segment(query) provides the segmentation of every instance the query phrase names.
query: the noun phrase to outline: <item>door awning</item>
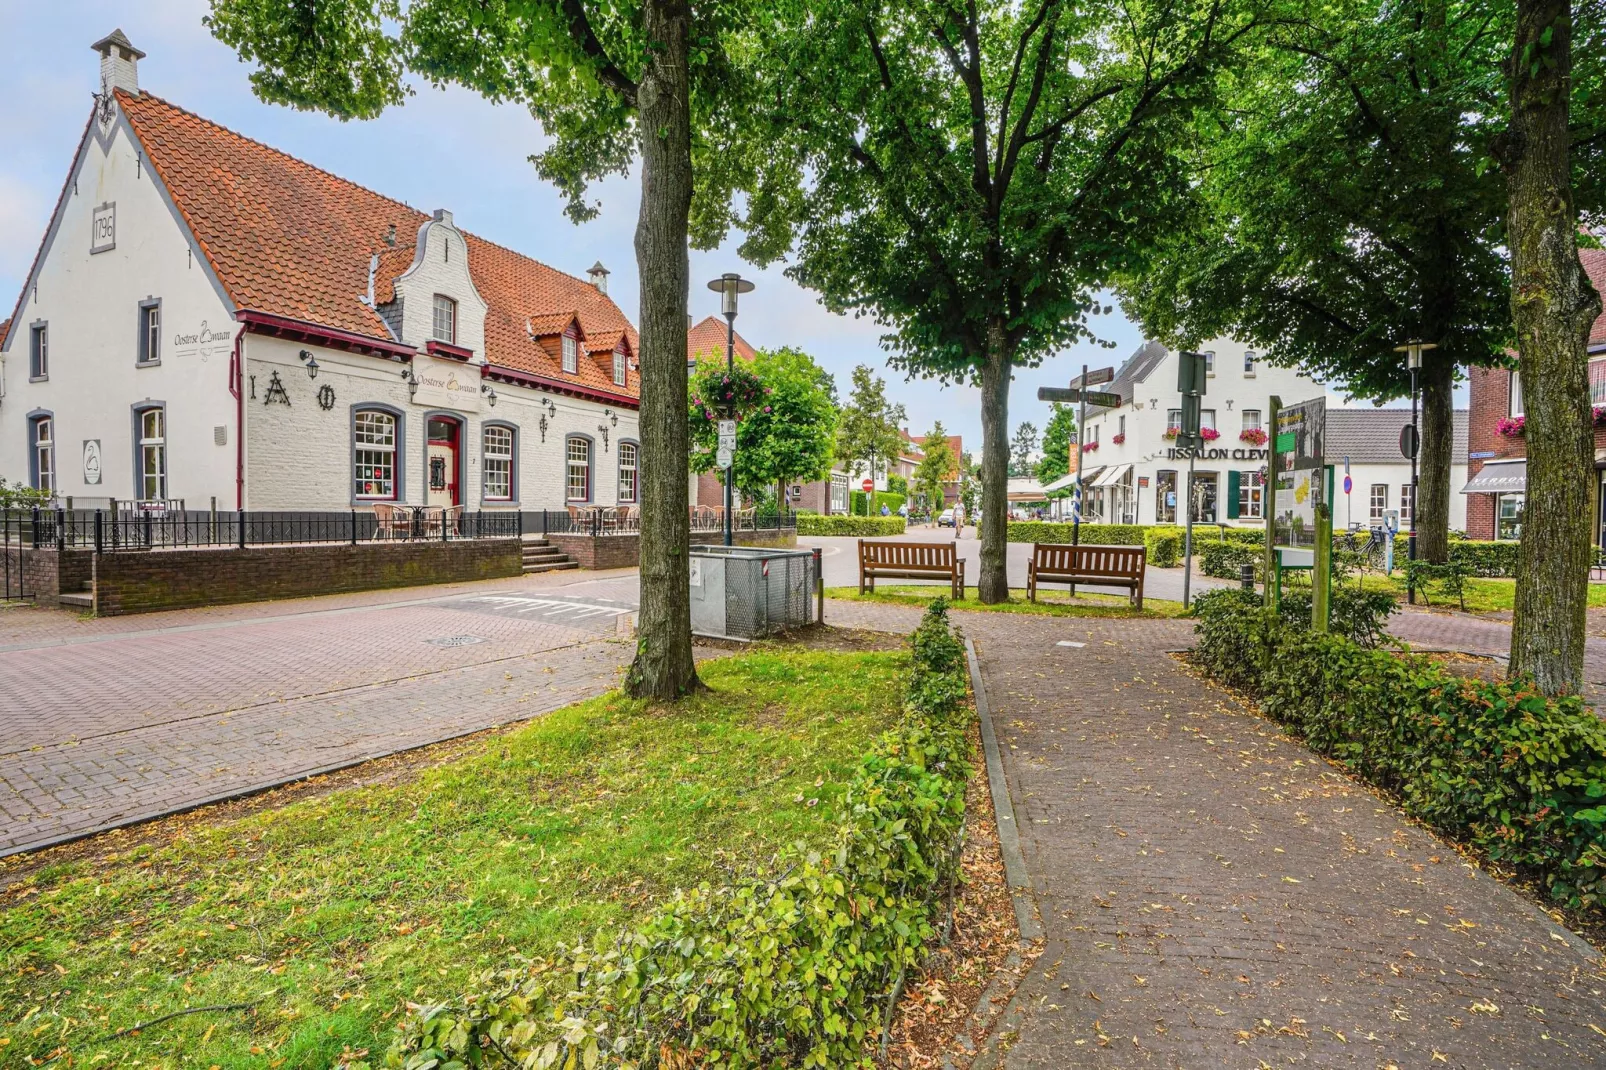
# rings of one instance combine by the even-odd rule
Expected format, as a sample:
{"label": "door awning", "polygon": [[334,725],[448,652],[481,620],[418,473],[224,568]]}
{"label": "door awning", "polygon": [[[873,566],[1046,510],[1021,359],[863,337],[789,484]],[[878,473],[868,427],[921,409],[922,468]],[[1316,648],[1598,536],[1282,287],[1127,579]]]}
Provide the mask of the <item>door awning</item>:
{"label": "door awning", "polygon": [[1069,488],[1075,484],[1077,480],[1077,474],[1073,472],[1056,479],[1042,488],[1044,493],[1050,493]]}
{"label": "door awning", "polygon": [[1499,493],[1526,493],[1526,459],[1522,460],[1487,462],[1478,473],[1469,480],[1462,490],[1462,494]]}
{"label": "door awning", "polygon": [[1108,486],[1121,482],[1125,475],[1132,468],[1132,464],[1120,464],[1107,467],[1101,473],[1098,478],[1094,480],[1092,485],[1096,487]]}
{"label": "door awning", "polygon": [[1097,482],[1098,477],[1106,470],[1104,466],[1090,469],[1082,473],[1082,483],[1084,488],[1098,485]]}

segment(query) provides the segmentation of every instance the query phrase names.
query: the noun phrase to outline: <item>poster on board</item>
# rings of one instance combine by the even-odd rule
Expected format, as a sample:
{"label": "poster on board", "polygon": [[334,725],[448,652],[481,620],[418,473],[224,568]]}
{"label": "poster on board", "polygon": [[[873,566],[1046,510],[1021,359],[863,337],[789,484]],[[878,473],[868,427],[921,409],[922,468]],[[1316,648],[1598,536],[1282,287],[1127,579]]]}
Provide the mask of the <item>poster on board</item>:
{"label": "poster on board", "polygon": [[1316,512],[1325,484],[1325,397],[1284,406],[1279,410],[1274,431],[1278,469],[1275,473],[1275,544],[1285,546],[1314,546]]}

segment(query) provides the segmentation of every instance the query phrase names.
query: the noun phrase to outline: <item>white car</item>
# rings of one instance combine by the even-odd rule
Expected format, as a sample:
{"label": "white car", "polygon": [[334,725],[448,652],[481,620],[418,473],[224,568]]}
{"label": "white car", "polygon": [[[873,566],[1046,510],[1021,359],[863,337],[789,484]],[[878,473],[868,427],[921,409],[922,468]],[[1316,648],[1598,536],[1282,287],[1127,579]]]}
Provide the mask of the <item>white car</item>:
{"label": "white car", "polygon": [[937,526],[942,527],[953,527],[955,524],[955,510],[952,508],[947,508],[940,513],[937,519]]}

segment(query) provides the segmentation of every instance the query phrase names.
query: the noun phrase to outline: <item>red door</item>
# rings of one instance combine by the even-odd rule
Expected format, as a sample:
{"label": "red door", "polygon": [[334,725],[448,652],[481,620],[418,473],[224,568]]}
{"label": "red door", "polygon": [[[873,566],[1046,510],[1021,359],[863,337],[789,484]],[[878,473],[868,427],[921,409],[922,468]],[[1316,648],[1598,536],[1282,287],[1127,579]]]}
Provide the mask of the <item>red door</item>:
{"label": "red door", "polygon": [[461,426],[457,421],[446,418],[435,417],[428,420],[427,470],[426,475],[426,505],[441,507],[460,504],[458,475]]}

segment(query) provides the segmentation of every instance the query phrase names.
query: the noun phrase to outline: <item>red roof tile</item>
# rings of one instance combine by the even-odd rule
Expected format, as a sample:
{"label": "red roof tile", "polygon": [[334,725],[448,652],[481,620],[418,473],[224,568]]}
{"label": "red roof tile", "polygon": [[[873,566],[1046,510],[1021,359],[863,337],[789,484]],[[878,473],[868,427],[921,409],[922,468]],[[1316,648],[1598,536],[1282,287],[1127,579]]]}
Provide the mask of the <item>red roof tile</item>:
{"label": "red roof tile", "polygon": [[[235,306],[378,338],[391,337],[383,319],[365,303],[370,257],[380,255],[374,298],[381,305],[394,299],[393,280],[410,266],[418,228],[429,218],[425,214],[213,123],[150,94],[116,94],[155,171],[163,181]],[[638,344],[636,332],[617,305],[589,283],[466,232],[471,277],[487,304],[485,358],[492,364],[619,393],[638,394],[634,381],[622,389],[594,361],[581,362],[578,375],[563,374],[558,351],[528,337],[525,321],[577,314],[586,335],[626,335],[634,352]]]}
{"label": "red roof tile", "polygon": [[[710,315],[688,330],[688,357],[693,360],[705,355],[723,358],[726,352],[727,324],[718,317]],[[757,353],[738,332],[734,338],[734,350],[737,357],[750,361]]]}

